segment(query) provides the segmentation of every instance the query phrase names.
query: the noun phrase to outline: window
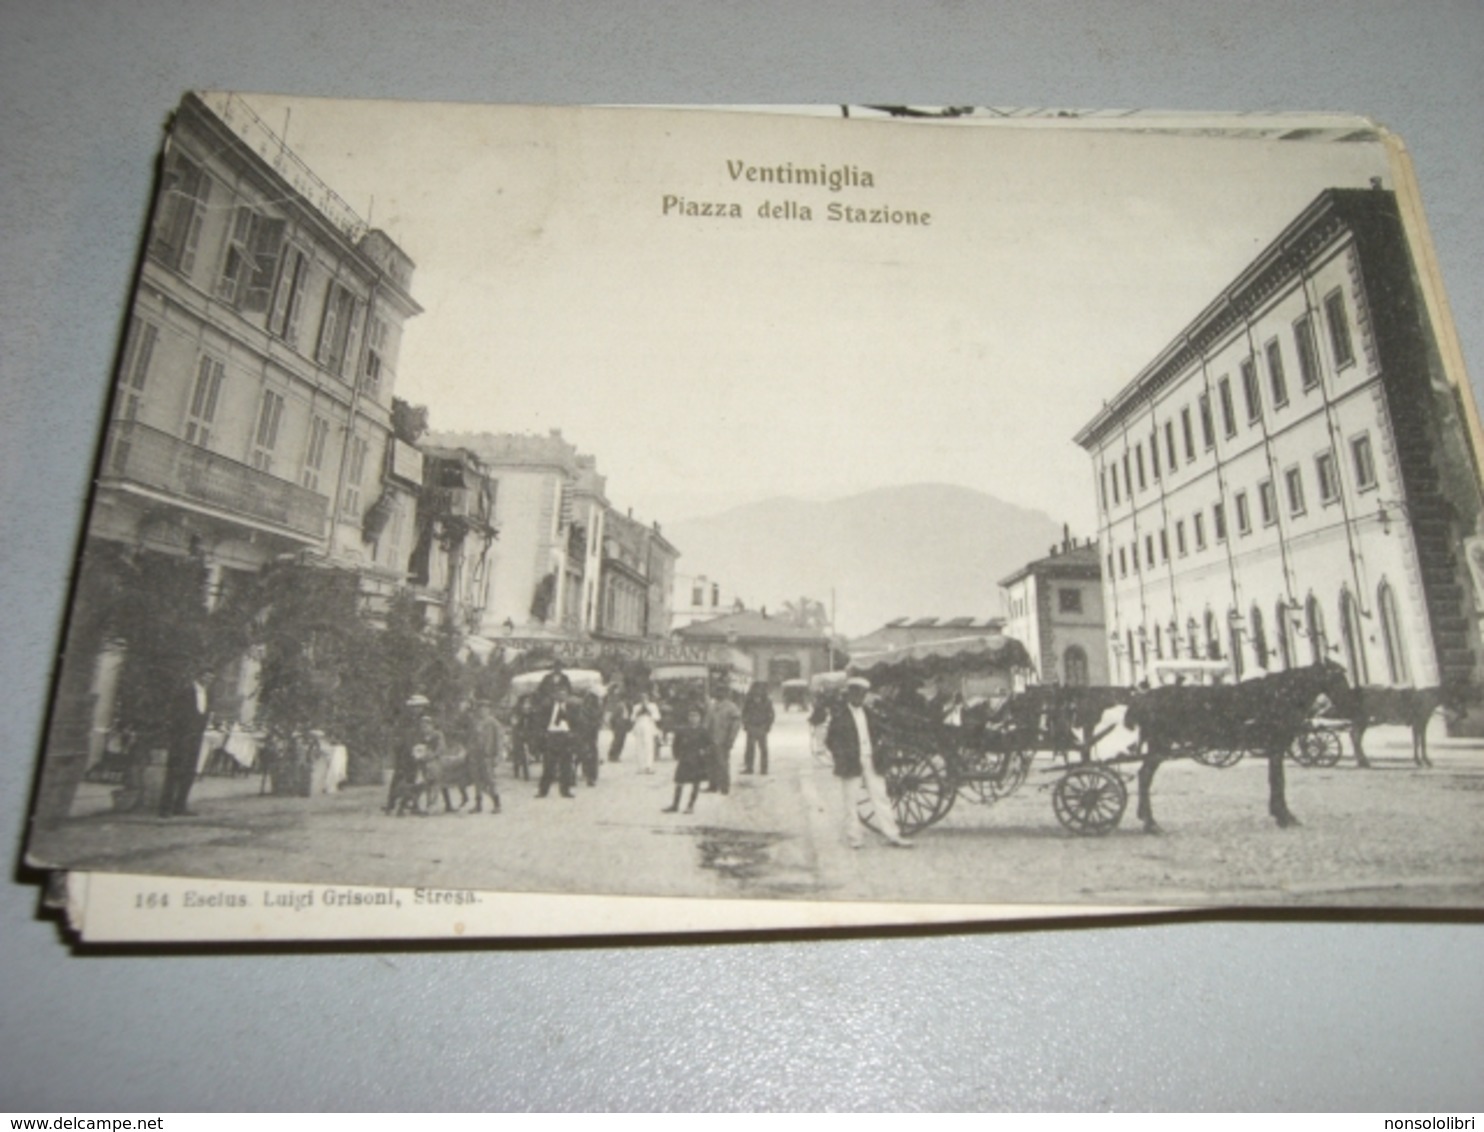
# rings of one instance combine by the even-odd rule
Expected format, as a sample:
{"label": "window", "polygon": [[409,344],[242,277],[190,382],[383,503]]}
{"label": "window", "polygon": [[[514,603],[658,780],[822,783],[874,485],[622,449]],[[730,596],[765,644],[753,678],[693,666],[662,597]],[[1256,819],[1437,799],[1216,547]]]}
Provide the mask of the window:
{"label": "window", "polygon": [[1198,550],[1204,550],[1206,546],[1206,539],[1204,521],[1204,514],[1198,513],[1193,516],[1193,527],[1195,547]]}
{"label": "window", "polygon": [[151,258],[188,277],[193,270],[203,219],[211,191],[211,180],[202,168],[176,149],[166,158],[149,249]]}
{"label": "window", "polygon": [[1285,485],[1291,514],[1295,516],[1304,514],[1306,509],[1300,468],[1295,467],[1287,470],[1285,474]]}
{"label": "window", "polygon": [[1236,612],[1234,608],[1229,615],[1228,631],[1230,652],[1234,677],[1239,680],[1244,676],[1244,658],[1241,640],[1241,632],[1236,621]]}
{"label": "window", "polygon": [[1351,450],[1353,466],[1357,485],[1360,490],[1375,488],[1377,481],[1371,443],[1368,433],[1351,440]]}
{"label": "window", "polygon": [[1246,535],[1250,534],[1252,529],[1249,499],[1246,492],[1242,491],[1235,494],[1235,508],[1237,527],[1239,534]]}
{"label": "window", "polygon": [[1127,577],[1127,565],[1126,548],[1120,547],[1118,550],[1119,572],[1120,577]]}
{"label": "window", "polygon": [[1275,339],[1266,344],[1266,355],[1272,399],[1275,410],[1286,405],[1288,401],[1287,390],[1280,343]]}
{"label": "window", "polygon": [[383,319],[372,317],[369,321],[367,331],[367,344],[362,372],[362,389],[368,396],[375,397],[379,395],[381,383],[387,326]]}
{"label": "window", "polygon": [[1176,525],[1176,544],[1177,552],[1180,557],[1185,557],[1187,553],[1186,529],[1184,520],[1177,520]]}
{"label": "window", "polygon": [[1135,463],[1137,471],[1137,477],[1138,487],[1141,491],[1147,488],[1144,453],[1142,442],[1136,445],[1135,452]]}
{"label": "window", "polygon": [[1224,376],[1219,379],[1218,386],[1218,392],[1224,435],[1229,438],[1236,434],[1237,428],[1231,383],[1229,377]]}
{"label": "window", "polygon": [[702,584],[697,583],[692,586],[691,604],[696,607],[701,607],[704,602],[704,588]]}
{"label": "window", "polygon": [[141,408],[158,329],[153,323],[135,319],[130,325],[119,373],[119,394],[116,404],[116,417],[121,420],[131,421],[136,419]]}
{"label": "window", "polygon": [[1260,421],[1262,416],[1261,396],[1255,360],[1249,357],[1242,362],[1240,368],[1245,406],[1249,422],[1254,424]]}
{"label": "window", "polygon": [[318,362],[335,375],[341,374],[352,333],[352,324],[359,317],[360,311],[350,291],[337,284],[332,284],[327,295],[325,310],[315,357]]}
{"label": "window", "polygon": [[1277,508],[1275,489],[1272,480],[1263,480],[1258,487],[1259,508],[1263,525],[1268,526],[1276,522]]}
{"label": "window", "polygon": [[1131,499],[1133,495],[1133,480],[1131,474],[1130,455],[1126,450],[1122,457],[1123,481],[1126,495]]}
{"label": "window", "polygon": [[1162,528],[1159,533],[1160,555],[1162,562],[1167,562],[1169,558],[1169,546],[1168,533],[1167,529]]}
{"label": "window", "polygon": [[1182,409],[1181,416],[1185,453],[1187,462],[1194,460],[1196,452],[1192,426],[1191,410],[1187,406]]}
{"label": "window", "polygon": [[224,364],[219,360],[203,354],[198,366],[198,371],[189,406],[185,431],[185,441],[206,448],[209,444],[216,410],[224,377]]}
{"label": "window", "polygon": [[1058,593],[1058,604],[1059,612],[1064,613],[1079,614],[1083,612],[1082,593],[1080,589],[1072,588],[1059,588]]}
{"label": "window", "polygon": [[268,331],[291,346],[297,347],[302,303],[308,280],[309,258],[303,250],[290,245],[282,258],[268,321]]}
{"label": "window", "polygon": [[1224,503],[1218,502],[1212,508],[1214,536],[1217,542],[1225,541],[1227,536],[1226,519]]}
{"label": "window", "polygon": [[1199,398],[1199,409],[1201,421],[1203,443],[1207,450],[1215,446],[1215,433],[1211,402],[1209,393],[1202,393]]}
{"label": "window", "polygon": [[1340,486],[1333,452],[1325,451],[1316,456],[1316,467],[1321,503],[1328,504],[1336,502],[1340,495]]}
{"label": "window", "polygon": [[1325,297],[1324,308],[1336,369],[1344,368],[1354,363],[1354,354],[1342,290],[1337,288]]}
{"label": "window", "polygon": [[1116,459],[1111,466],[1111,480],[1113,501],[1115,505],[1121,501],[1119,484],[1118,469],[1118,465]]}
{"label": "window", "polygon": [[1158,482],[1161,477],[1161,466],[1159,446],[1159,434],[1157,426],[1151,433],[1150,444],[1151,473],[1154,480]]}
{"label": "window", "polygon": [[270,390],[263,393],[257,427],[254,436],[250,463],[254,468],[266,472],[271,471],[272,460],[277,441],[284,403],[283,396]]}
{"label": "window", "polygon": [[1109,509],[1109,498],[1107,476],[1107,469],[1105,468],[1100,471],[1100,497],[1102,508],[1105,512]]}
{"label": "window", "polygon": [[719,588],[719,584],[713,583],[711,587],[711,603],[712,607],[718,607],[720,593]]}
{"label": "window", "polygon": [[1217,660],[1222,659],[1221,644],[1216,617],[1213,611],[1208,609],[1205,614],[1204,626],[1206,642],[1207,659]]}
{"label": "window", "polygon": [[1145,553],[1146,563],[1149,568],[1154,568],[1155,562],[1154,539],[1152,534],[1145,535]]}
{"label": "window", "polygon": [[328,420],[316,415],[311,420],[301,476],[301,482],[304,487],[317,491],[319,487],[319,478],[322,471],[330,427]]}
{"label": "window", "polygon": [[216,296],[225,302],[249,311],[267,311],[283,238],[284,222],[268,218],[245,206],[239,206],[234,212],[233,223],[216,288]]}
{"label": "window", "polygon": [[1169,469],[1173,472],[1177,467],[1175,434],[1173,420],[1169,420],[1165,424],[1166,455]]}
{"label": "window", "polygon": [[1115,576],[1113,551],[1109,550],[1107,558],[1108,571],[1107,575],[1110,579]]}
{"label": "window", "polygon": [[1320,383],[1320,372],[1316,341],[1311,317],[1306,314],[1294,323],[1294,328],[1302,386],[1306,390],[1312,389]]}
{"label": "window", "polygon": [[361,498],[362,485],[368,448],[368,442],[362,437],[352,437],[351,445],[342,503],[342,511],[347,517],[360,518]]}

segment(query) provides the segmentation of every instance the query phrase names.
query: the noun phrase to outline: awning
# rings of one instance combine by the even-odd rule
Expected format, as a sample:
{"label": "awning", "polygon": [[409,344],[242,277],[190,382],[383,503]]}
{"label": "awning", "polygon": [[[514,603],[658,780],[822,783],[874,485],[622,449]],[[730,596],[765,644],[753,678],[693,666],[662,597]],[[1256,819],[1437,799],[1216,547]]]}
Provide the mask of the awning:
{"label": "awning", "polygon": [[1014,638],[1002,635],[991,635],[922,642],[883,652],[852,658],[850,670],[869,676],[904,675],[924,679],[947,673],[961,674],[1001,670],[1029,669],[1034,667],[1032,659],[1022,643]]}

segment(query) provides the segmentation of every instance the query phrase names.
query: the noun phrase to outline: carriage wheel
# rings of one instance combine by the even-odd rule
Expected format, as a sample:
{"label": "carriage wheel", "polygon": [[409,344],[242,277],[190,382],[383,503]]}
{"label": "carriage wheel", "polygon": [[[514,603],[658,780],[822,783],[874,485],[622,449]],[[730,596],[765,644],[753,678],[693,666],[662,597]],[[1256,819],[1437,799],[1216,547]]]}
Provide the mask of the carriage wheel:
{"label": "carriage wheel", "polygon": [[1099,767],[1079,767],[1069,772],[1054,785],[1052,795],[1053,809],[1058,820],[1067,830],[1080,835],[1105,835],[1118,825],[1127,803],[1127,790],[1122,780],[1115,772]]}
{"label": "carriage wheel", "polygon": [[1342,746],[1339,735],[1333,729],[1321,728],[1300,735],[1291,748],[1291,752],[1300,765],[1324,768],[1335,766],[1341,758]]}
{"label": "carriage wheel", "polygon": [[1236,765],[1243,757],[1245,753],[1240,747],[1232,749],[1205,749],[1194,752],[1192,756],[1196,761],[1203,765],[1219,769],[1225,769]]}
{"label": "carriage wheel", "polygon": [[[950,778],[947,762],[940,754],[905,755],[892,762],[884,775],[887,792],[899,830],[905,837],[927,827],[945,816],[955,800],[955,790]],[[880,832],[869,797],[864,792],[858,806],[862,821],[872,829]]]}

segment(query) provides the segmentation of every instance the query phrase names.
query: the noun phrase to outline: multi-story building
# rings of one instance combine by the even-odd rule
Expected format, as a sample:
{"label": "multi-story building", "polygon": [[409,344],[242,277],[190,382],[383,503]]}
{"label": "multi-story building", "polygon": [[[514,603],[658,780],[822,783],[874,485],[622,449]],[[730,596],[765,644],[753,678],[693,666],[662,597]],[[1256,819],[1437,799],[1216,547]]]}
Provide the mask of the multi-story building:
{"label": "multi-story building", "polygon": [[677,551],[661,534],[658,525],[644,526],[608,504],[605,477],[598,472],[595,457],[581,453],[555,429],[546,435],[442,433],[429,438],[432,443],[469,450],[487,470],[497,497],[498,539],[489,552],[484,610],[479,633],[486,638],[622,639],[663,637],[670,629],[669,595]]}
{"label": "multi-story building", "polygon": [[1090,540],[1080,545],[1065,537],[1060,546],[1052,546],[1049,555],[1031,562],[1000,581],[1005,634],[1021,642],[1035,662],[1041,682],[1049,684],[1106,686],[1109,680],[1100,557],[1096,543]]}
{"label": "multi-story building", "polygon": [[677,553],[655,524],[646,525],[634,519],[631,512],[623,514],[611,509],[607,512],[601,569],[598,620],[594,635],[614,639],[662,639],[668,636],[671,628],[670,596]]}
{"label": "multi-story building", "polygon": [[1091,456],[1099,516],[1107,638],[1114,681],[1138,682],[1161,657],[1226,659],[1235,678],[1328,658],[1342,662],[1357,683],[1424,686],[1479,677],[1480,665],[1479,595],[1472,593],[1462,547],[1479,530],[1484,501],[1459,392],[1444,375],[1392,193],[1378,189],[1324,191],[1075,437]]}
{"label": "multi-story building", "polygon": [[478,633],[489,598],[491,575],[490,563],[498,532],[495,522],[496,483],[477,456],[468,450],[423,446],[424,484],[417,502],[415,543],[408,565],[408,578],[418,597],[437,613],[427,620],[468,633]]}
{"label": "multi-story building", "polygon": [[[385,233],[370,228],[235,95],[185,96],[169,127],[147,242],[130,310],[87,538],[173,555],[196,554],[206,563],[210,598],[216,601],[237,577],[288,553],[356,569],[369,590],[398,585],[405,573],[422,470],[416,451],[398,452],[390,421],[403,324],[421,311],[410,292],[414,263]],[[229,714],[251,717],[253,676],[246,660],[215,701]],[[95,676],[95,733],[106,724],[112,696],[107,654]]]}
{"label": "multi-story building", "polygon": [[837,656],[830,635],[823,629],[799,625],[786,618],[772,617],[762,611],[740,611],[725,614],[707,621],[697,621],[676,630],[673,637],[678,641],[699,645],[726,646],[745,656],[754,678],[766,682],[775,689],[785,680],[809,678],[817,673],[830,671]]}
{"label": "multi-story building", "polygon": [[672,628],[676,630],[695,623],[710,620],[730,612],[739,612],[746,607],[741,599],[721,582],[705,574],[674,573],[672,587]]}

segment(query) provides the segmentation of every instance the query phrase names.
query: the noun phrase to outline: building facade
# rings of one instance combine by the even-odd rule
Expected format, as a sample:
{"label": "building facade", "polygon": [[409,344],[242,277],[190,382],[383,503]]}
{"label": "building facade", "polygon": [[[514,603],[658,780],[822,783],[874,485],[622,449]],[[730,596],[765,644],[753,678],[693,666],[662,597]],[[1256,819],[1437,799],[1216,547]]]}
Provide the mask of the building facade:
{"label": "building facade", "polygon": [[725,614],[707,621],[698,621],[677,629],[673,635],[676,640],[689,643],[731,647],[744,654],[750,661],[753,678],[765,682],[776,691],[783,681],[791,679],[808,679],[816,673],[830,671],[839,654],[834,652],[829,635],[821,630],[797,625],[786,619],[771,617],[758,611],[742,611]]}
{"label": "building facade", "polygon": [[[126,544],[140,552],[198,556],[206,566],[209,604],[219,601],[237,579],[286,554],[355,569],[369,591],[388,591],[404,579],[422,476],[416,452],[396,456],[391,415],[403,326],[421,310],[410,294],[414,263],[385,233],[371,229],[235,95],[186,96],[171,122],[161,163],[157,193],[118,368],[87,540]],[[224,714],[251,721],[255,683],[250,658],[244,658],[212,696]],[[95,746],[108,721],[118,656],[103,655],[93,681]]]}
{"label": "building facade", "polygon": [[699,622],[708,621],[730,612],[738,612],[745,608],[741,598],[722,582],[704,574],[676,573],[673,578],[672,591],[672,628],[677,629]]}
{"label": "building facade", "polygon": [[1345,665],[1355,683],[1412,687],[1480,678],[1480,609],[1462,552],[1484,515],[1478,468],[1458,394],[1446,379],[1417,285],[1394,196],[1376,188],[1321,193],[1195,320],[1088,423],[1075,439],[1090,454],[1099,515],[1108,660],[1114,682],[1137,683],[1163,658],[1226,660],[1237,679],[1329,658]]}
{"label": "building facade", "polygon": [[1006,635],[1020,641],[1034,660],[1041,683],[1074,686],[1107,686],[1110,680],[1102,582],[1101,557],[1096,543],[1091,540],[1077,546],[1068,538],[1044,557],[1031,562],[999,582]]}
{"label": "building facade", "polygon": [[595,457],[581,453],[555,429],[545,435],[505,433],[441,433],[430,437],[430,443],[467,450],[477,458],[490,477],[499,536],[488,553],[485,601],[478,634],[489,640],[513,637],[571,640],[663,638],[670,630],[669,596],[678,552],[663,536],[658,524],[644,525],[608,503],[605,477],[598,472]]}

